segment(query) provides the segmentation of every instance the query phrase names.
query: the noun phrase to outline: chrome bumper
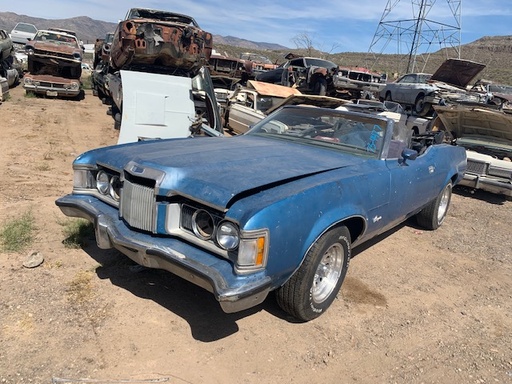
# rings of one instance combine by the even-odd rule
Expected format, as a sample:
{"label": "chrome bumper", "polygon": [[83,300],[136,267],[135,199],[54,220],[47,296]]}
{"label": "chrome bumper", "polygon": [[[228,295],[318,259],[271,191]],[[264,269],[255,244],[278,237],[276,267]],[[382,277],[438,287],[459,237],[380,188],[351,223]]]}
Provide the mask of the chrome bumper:
{"label": "chrome bumper", "polygon": [[459,185],[467,186],[468,187],[478,189],[497,194],[500,194],[508,197],[512,197],[512,183],[505,181],[500,181],[499,179],[491,178],[484,176],[468,173],[466,172],[464,175],[463,180],[460,181]]}
{"label": "chrome bumper", "polygon": [[99,248],[106,249],[115,248],[137,263],[146,267],[166,270],[213,293],[224,312],[229,313],[241,311],[257,305],[264,301],[271,289],[271,279],[263,271],[244,276],[236,275],[230,262],[196,247],[175,238],[167,237],[154,237],[149,234],[133,231],[119,218],[117,209],[106,204],[91,196],[79,195],[67,195],[55,201],[57,205],[65,215],[87,219],[94,224],[97,244]]}

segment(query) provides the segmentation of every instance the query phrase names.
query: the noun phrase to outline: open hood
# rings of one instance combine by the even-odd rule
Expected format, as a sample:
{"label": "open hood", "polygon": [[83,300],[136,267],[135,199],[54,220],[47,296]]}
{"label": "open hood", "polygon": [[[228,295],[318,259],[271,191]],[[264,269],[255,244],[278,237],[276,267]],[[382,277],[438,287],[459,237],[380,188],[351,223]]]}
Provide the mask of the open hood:
{"label": "open hood", "polygon": [[507,113],[490,107],[461,105],[439,106],[434,106],[435,111],[447,130],[455,133],[457,137],[463,137],[469,135],[475,135],[506,140],[512,142],[512,114]]}
{"label": "open hood", "polygon": [[459,87],[464,88],[485,68],[484,64],[477,63],[472,61],[459,59],[447,59],[437,70],[431,77],[429,81],[438,81]]}

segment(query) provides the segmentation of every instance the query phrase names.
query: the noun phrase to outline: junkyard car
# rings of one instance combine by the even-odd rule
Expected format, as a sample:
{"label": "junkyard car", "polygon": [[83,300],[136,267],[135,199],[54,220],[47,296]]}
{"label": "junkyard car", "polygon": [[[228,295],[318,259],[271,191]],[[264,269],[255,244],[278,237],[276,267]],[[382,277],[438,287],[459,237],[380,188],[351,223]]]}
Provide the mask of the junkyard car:
{"label": "junkyard car", "polygon": [[[158,119],[158,124],[162,123],[171,113],[180,111],[173,103],[184,101],[188,108],[183,116],[190,114],[191,93],[181,98],[182,94],[192,90],[191,79],[200,73],[207,63],[212,51],[212,34],[202,30],[191,16],[166,11],[138,8],[134,8],[129,10],[124,20],[119,23],[114,33],[114,38],[110,48],[109,67],[95,71],[94,81],[96,92],[106,103],[111,105],[111,114],[114,118],[114,126],[122,130],[126,122],[125,115],[126,100],[131,100],[136,103],[135,107],[145,105],[129,115],[131,119],[129,130],[135,125],[150,122],[151,128],[155,127],[154,121]],[[149,101],[151,97],[157,97],[159,103],[165,103],[167,107],[161,106],[158,114],[148,113],[144,108],[156,107]],[[165,89],[163,82],[174,87]],[[165,99],[159,98],[165,93],[169,96]],[[189,133],[189,124],[183,132]],[[211,127],[215,130],[222,130],[222,127]],[[139,94],[139,99],[135,100],[135,94]],[[137,82],[137,88],[131,87]],[[200,93],[194,93],[194,98]],[[206,104],[210,98],[206,97]],[[133,80],[127,83],[127,79]]]}
{"label": "junkyard car", "polygon": [[407,135],[389,119],[331,109],[292,106],[282,108],[265,118],[246,134],[233,137],[157,140],[96,149],[81,155],[74,161],[74,192],[55,201],[65,215],[85,218],[94,223],[97,243],[100,248],[116,248],[143,266],[168,270],[212,292],[225,312],[241,311],[259,304],[274,290],[281,307],[298,319],[308,321],[322,314],[335,299],[347,271],[352,248],[372,238],[414,215],[422,226],[435,230],[445,221],[453,186],[461,179],[466,167],[466,156],[463,148],[446,144],[431,145],[420,155],[408,147]]}
{"label": "junkyard car", "polygon": [[15,25],[15,27],[11,30],[10,35],[13,42],[19,44],[23,44],[27,43],[31,39],[33,39],[36,34],[38,30],[34,25],[29,23],[20,22]]}
{"label": "junkyard car", "polygon": [[485,65],[466,60],[456,59],[447,59],[432,76],[424,73],[406,74],[393,83],[388,83],[380,92],[380,97],[385,100],[394,101],[402,104],[405,106],[411,106],[416,113],[423,116],[433,112],[432,106],[441,103],[466,101],[481,102],[479,93],[470,93],[467,89],[468,84],[485,68]]}
{"label": "junkyard car", "polygon": [[267,110],[282,101],[287,97],[294,94],[301,94],[298,90],[288,87],[251,80],[247,82],[247,87],[240,87],[234,91],[228,102],[228,105],[224,114],[224,125],[236,133],[244,133],[248,131],[251,126],[263,119],[266,115]]}
{"label": "junkyard car", "polygon": [[81,63],[83,51],[75,35],[61,31],[53,30],[39,30],[33,39],[28,42],[25,47],[28,57],[28,69],[29,73],[25,74],[23,86],[27,93],[31,93],[42,94],[48,96],[65,96],[74,97],[79,96],[82,92],[80,88],[80,79],[82,71]]}
{"label": "junkyard car", "polygon": [[467,149],[467,163],[468,167],[463,179],[460,184],[471,188],[480,189],[493,193],[500,194],[512,198],[512,114],[484,105],[451,105],[449,106],[434,106],[437,116],[433,123],[433,129],[443,131],[452,139],[455,144]]}
{"label": "junkyard car", "polygon": [[206,64],[211,54],[213,41],[211,34],[202,30],[194,19],[189,16],[166,11],[138,8],[134,8],[129,10],[124,20],[118,24],[110,50],[110,63],[114,70],[126,69],[130,66],[138,66],[142,68],[149,65],[156,66],[171,67],[197,73],[200,67]]}
{"label": "junkyard car", "polygon": [[14,51],[12,41],[11,39],[5,30],[0,29],[0,63],[9,58]]}
{"label": "junkyard car", "polygon": [[270,59],[265,56],[258,54],[247,52],[240,54],[240,59],[249,63],[251,63],[251,67],[252,76],[254,77],[260,73],[275,69],[277,68],[277,65],[273,63]]}
{"label": "junkyard car", "polygon": [[357,68],[339,68],[338,72],[333,78],[334,85],[339,95],[342,96],[346,95],[347,98],[354,99],[373,99],[378,96],[380,92],[385,86],[381,75],[372,72],[365,68],[355,67]]}
{"label": "junkyard car", "polygon": [[[332,84],[332,76],[335,75],[338,66],[334,63],[330,61],[318,58],[308,57],[298,57],[292,54],[285,56],[289,60],[282,64],[275,69],[260,73],[254,78],[258,81],[266,82],[288,86],[294,86],[302,92],[308,93],[313,91],[314,85],[311,81],[313,73],[318,69],[324,68],[326,71],[326,88],[328,84]],[[328,91],[325,89],[322,93],[325,95]]]}

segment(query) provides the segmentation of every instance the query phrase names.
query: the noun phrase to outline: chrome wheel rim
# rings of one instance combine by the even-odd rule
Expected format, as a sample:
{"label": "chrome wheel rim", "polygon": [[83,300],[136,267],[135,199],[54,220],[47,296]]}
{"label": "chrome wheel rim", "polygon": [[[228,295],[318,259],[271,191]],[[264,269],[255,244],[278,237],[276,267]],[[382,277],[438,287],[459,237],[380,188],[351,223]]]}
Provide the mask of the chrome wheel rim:
{"label": "chrome wheel rim", "polygon": [[450,190],[449,188],[445,188],[441,197],[441,199],[439,203],[439,207],[437,217],[438,223],[441,223],[444,219],[447,212],[450,198]]}
{"label": "chrome wheel rim", "polygon": [[321,303],[327,299],[334,290],[340,278],[343,266],[344,254],[344,249],[340,243],[336,243],[329,247],[324,254],[315,272],[312,289],[312,297],[315,303]]}

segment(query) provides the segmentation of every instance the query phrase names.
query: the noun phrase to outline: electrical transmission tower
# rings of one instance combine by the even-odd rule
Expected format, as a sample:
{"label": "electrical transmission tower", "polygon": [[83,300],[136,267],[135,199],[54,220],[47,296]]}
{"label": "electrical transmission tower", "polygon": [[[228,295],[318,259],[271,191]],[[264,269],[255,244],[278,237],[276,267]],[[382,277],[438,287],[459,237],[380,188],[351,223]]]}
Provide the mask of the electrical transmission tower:
{"label": "electrical transmission tower", "polygon": [[[405,73],[419,72],[423,71],[431,52],[444,48],[454,48],[456,57],[460,59],[460,37],[461,25],[460,20],[462,0],[438,0],[435,8],[436,0],[388,0],[377,29],[369,48],[366,60],[367,68],[377,69],[379,59],[383,53],[391,53],[403,55],[397,73]],[[412,10],[412,18],[398,19],[396,15],[404,16],[404,6],[410,6]],[[428,17],[430,13],[437,15],[438,21]],[[424,61],[420,68],[418,60]],[[396,48],[392,47],[391,43],[396,44]],[[440,21],[441,17],[445,21]]]}

